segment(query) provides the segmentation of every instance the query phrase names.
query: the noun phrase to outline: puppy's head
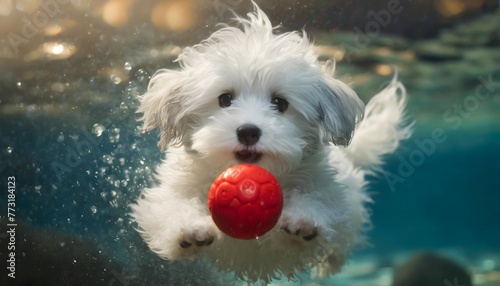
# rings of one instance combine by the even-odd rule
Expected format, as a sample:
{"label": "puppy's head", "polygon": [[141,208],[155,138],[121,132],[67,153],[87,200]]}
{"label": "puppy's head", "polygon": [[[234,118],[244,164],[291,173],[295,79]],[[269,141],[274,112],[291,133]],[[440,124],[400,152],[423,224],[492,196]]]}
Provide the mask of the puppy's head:
{"label": "puppy's head", "polygon": [[139,112],[143,113],[144,129],[160,128],[160,145],[163,149],[166,145],[182,145],[189,152],[217,168],[223,168],[240,163],[249,163],[261,165],[277,175],[297,167],[304,158],[316,152],[321,144],[332,143],[345,146],[349,144],[357,121],[363,116],[364,106],[354,91],[331,75],[332,68],[323,67],[319,64],[313,47],[306,36],[296,32],[274,35],[270,20],[257,6],[256,11],[248,15],[248,19],[236,18],[242,28],[225,26],[200,44],[185,49],[179,57],[180,71],[160,70],[153,76],[146,94],[141,97]]}

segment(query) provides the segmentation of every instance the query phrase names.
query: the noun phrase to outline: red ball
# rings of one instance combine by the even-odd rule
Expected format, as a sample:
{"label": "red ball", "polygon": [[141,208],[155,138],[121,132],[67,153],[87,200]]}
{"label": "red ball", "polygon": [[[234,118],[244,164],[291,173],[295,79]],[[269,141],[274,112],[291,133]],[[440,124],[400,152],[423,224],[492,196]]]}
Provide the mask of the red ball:
{"label": "red ball", "polygon": [[283,196],[277,179],[269,172],[261,167],[250,164],[241,164],[229,168],[216,178],[210,189],[208,196],[208,207],[214,221],[217,226],[221,231],[234,238],[241,239],[253,239],[264,234],[273,228],[280,217],[283,205]]}

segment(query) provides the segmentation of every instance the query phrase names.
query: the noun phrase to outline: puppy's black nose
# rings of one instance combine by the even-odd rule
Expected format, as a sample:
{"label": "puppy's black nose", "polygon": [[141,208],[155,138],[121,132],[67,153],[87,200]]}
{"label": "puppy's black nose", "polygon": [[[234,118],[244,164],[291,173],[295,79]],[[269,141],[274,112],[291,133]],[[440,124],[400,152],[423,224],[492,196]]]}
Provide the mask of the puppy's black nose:
{"label": "puppy's black nose", "polygon": [[243,124],[245,125],[240,126],[236,131],[238,139],[239,142],[248,146],[255,145],[253,144],[257,143],[261,135],[261,130],[256,126],[252,124]]}

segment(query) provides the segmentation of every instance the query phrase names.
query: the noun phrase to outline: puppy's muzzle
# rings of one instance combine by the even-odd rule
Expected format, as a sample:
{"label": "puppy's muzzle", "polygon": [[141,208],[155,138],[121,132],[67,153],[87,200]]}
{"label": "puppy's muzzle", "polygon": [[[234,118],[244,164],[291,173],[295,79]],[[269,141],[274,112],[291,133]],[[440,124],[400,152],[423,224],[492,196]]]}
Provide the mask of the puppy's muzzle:
{"label": "puppy's muzzle", "polygon": [[256,126],[252,124],[245,124],[236,129],[236,134],[239,142],[247,147],[242,150],[238,150],[235,154],[236,158],[241,162],[250,163],[254,163],[258,161],[261,157],[262,153],[254,150],[254,148],[249,148],[256,144],[259,140],[261,136],[261,130]]}
{"label": "puppy's muzzle", "polygon": [[237,137],[239,142],[247,146],[251,146],[257,143],[260,138],[261,134],[261,130],[256,126],[252,124],[245,124],[241,126],[236,130]]}

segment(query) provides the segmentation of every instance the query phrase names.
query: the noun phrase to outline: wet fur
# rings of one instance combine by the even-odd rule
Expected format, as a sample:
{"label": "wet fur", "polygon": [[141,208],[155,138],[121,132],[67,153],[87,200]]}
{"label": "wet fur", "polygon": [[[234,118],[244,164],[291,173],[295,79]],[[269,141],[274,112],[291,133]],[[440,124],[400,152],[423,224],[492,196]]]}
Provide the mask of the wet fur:
{"label": "wet fur", "polygon": [[[250,282],[261,281],[265,283],[280,277],[293,277],[297,272],[314,268],[319,276],[338,272],[350,250],[364,242],[363,232],[370,223],[366,205],[371,201],[365,192],[366,184],[365,175],[380,166],[382,156],[395,151],[401,139],[409,137],[410,129],[402,126],[405,103],[405,90],[396,78],[367,104],[365,117],[365,106],[351,88],[333,77],[333,65],[330,61],[323,65],[318,62],[315,50],[305,33],[294,32],[276,35],[267,16],[258,7],[246,18],[237,18],[239,27],[224,26],[199,45],[186,48],[179,57],[180,70],[160,70],[152,77],[147,93],[141,96],[138,112],[143,114],[144,130],[160,129],[160,147],[166,148],[166,158],[157,169],[158,186],[143,190],[141,196],[132,207],[132,215],[141,234],[151,249],[163,258],[171,260],[190,258],[203,254],[211,258],[221,270],[235,272],[237,276]],[[238,240],[221,233],[213,223],[206,205],[208,189],[216,177],[227,168],[240,163],[234,153],[245,148],[264,155],[254,163],[267,169],[277,177],[282,187],[284,196],[284,208],[278,223],[271,231],[255,240]],[[242,146],[234,132],[238,127],[250,123],[263,130],[260,140],[253,146]],[[289,101],[289,108],[282,114],[272,107],[271,101],[277,95]],[[218,103],[218,96],[226,92],[233,93],[235,98],[230,107],[221,108]]]}

